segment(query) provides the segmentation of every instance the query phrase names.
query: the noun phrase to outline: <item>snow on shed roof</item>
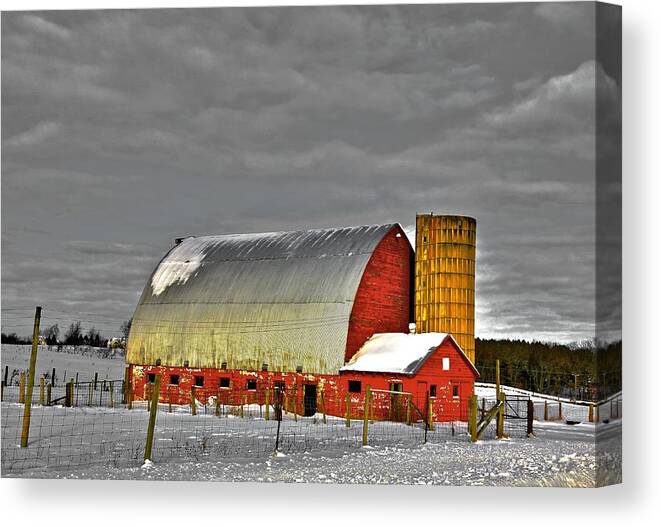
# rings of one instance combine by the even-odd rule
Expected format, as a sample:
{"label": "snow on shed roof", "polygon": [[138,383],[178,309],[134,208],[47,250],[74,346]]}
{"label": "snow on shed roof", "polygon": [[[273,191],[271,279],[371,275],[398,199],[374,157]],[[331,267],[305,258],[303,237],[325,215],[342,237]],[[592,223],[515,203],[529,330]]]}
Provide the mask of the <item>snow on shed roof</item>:
{"label": "snow on shed roof", "polygon": [[388,373],[415,374],[433,352],[448,338],[450,338],[461,356],[477,377],[481,376],[478,371],[468,358],[451,334],[441,333],[408,334],[404,333],[380,333],[372,336],[340,371],[350,371]]}
{"label": "snow on shed roof", "polygon": [[429,333],[417,334],[395,333],[380,333],[372,336],[340,371],[382,372],[387,373],[413,374],[450,334],[445,333]]}

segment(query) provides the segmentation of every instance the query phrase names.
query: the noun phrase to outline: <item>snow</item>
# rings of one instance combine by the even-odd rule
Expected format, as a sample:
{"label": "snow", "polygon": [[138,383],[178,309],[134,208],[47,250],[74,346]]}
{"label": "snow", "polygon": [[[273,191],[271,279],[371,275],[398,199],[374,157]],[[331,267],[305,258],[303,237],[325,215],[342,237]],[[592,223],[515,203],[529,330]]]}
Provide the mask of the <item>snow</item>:
{"label": "snow", "polygon": [[164,292],[167,288],[175,284],[186,283],[190,276],[194,273],[202,266],[205,255],[210,246],[214,243],[213,239],[206,238],[192,239],[189,238],[173,248],[170,252],[159,265],[153,275],[151,282],[152,292],[154,296],[158,296]]}
{"label": "snow", "polygon": [[[75,379],[77,374],[81,382],[92,380],[97,372],[99,380],[123,380],[125,364],[122,350],[113,350],[102,348],[64,346],[59,352],[56,347],[39,346],[38,350],[36,371],[37,377],[48,374],[49,381],[54,367],[56,371],[56,380],[59,385],[71,378]],[[1,357],[3,376],[5,366],[8,366],[8,384],[18,384],[18,371],[26,371],[29,367],[31,345],[18,345],[2,344],[1,351]]]}
{"label": "snow", "polygon": [[414,373],[449,335],[444,333],[426,333],[422,334],[400,333],[382,333],[373,335],[341,370],[342,371],[380,372],[395,373]]}

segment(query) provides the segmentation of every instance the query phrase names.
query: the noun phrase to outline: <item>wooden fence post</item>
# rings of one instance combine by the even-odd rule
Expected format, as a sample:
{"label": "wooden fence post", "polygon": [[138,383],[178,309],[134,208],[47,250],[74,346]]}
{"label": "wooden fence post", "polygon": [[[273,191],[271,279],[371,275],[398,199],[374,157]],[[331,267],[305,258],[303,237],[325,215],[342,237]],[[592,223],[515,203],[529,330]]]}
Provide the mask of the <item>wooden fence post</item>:
{"label": "wooden fence post", "polygon": [[498,397],[498,398],[501,403],[501,405],[498,411],[497,420],[497,438],[500,439],[504,437],[504,419],[506,399],[504,392],[501,392]]}
{"label": "wooden fence post", "polygon": [[367,445],[368,435],[369,413],[371,393],[371,389],[369,385],[366,388],[363,412],[363,420],[362,441],[362,445],[365,446]]}
{"label": "wooden fence post", "polygon": [[594,422],[594,405],[591,403],[589,406],[588,415],[588,419],[590,423]]}
{"label": "wooden fence post", "polygon": [[128,388],[130,380],[130,376],[129,374],[130,370],[130,366],[126,366],[124,373],[123,391],[122,404],[127,404],[128,402]]}
{"label": "wooden fence post", "polygon": [[196,407],[195,388],[194,384],[192,387],[191,385],[190,396],[191,415],[196,415],[197,411]]}
{"label": "wooden fence post", "polygon": [[45,402],[45,378],[43,375],[40,377],[39,386],[39,404],[43,406]]}
{"label": "wooden fence post", "polygon": [[408,393],[406,399],[406,422],[409,427],[412,423],[411,418],[411,395],[412,394]]}
{"label": "wooden fence post", "polygon": [[548,421],[548,401],[545,401],[544,404],[544,421]]}
{"label": "wooden fence post", "polygon": [[350,427],[351,425],[351,419],[350,408],[351,400],[350,395],[348,392],[346,396],[345,411],[345,421],[346,427]]}
{"label": "wooden fence post", "polygon": [[534,434],[533,428],[534,412],[534,404],[532,400],[528,398],[527,405],[527,437],[532,437]]}
{"label": "wooden fence post", "polygon": [[154,386],[151,395],[151,400],[150,411],[144,457],[144,461],[151,460],[154,432],[156,420],[156,416],[158,405],[158,400],[159,396],[161,375],[157,374],[155,379]]}
{"label": "wooden fence post", "polygon": [[19,401],[18,399],[19,404],[24,404],[25,402],[25,372],[21,371],[19,375]]}
{"label": "wooden fence post", "polygon": [[265,420],[268,421],[270,420],[270,389],[267,387],[265,391],[264,397],[265,405]]}
{"label": "wooden fence post", "polygon": [[109,404],[110,408],[114,408],[114,381],[110,381],[109,383],[110,393],[110,397]]}
{"label": "wooden fence post", "polygon": [[97,389],[98,376],[98,372],[95,372],[94,379],[94,391],[98,390]]}
{"label": "wooden fence post", "polygon": [[427,416],[428,420],[428,429],[431,431],[435,430],[434,429],[434,422],[433,405],[433,401],[430,397],[428,400]]}
{"label": "wooden fence post", "polygon": [[52,384],[49,383],[47,386],[47,390],[46,401],[47,405],[50,406],[52,402]]}
{"label": "wooden fence post", "polygon": [[469,403],[469,418],[468,427],[472,442],[477,442],[477,414],[478,410],[477,395],[473,394],[470,398]]}
{"label": "wooden fence post", "polygon": [[36,368],[36,364],[38,348],[39,328],[41,313],[41,307],[37,306],[35,314],[33,331],[32,344],[27,383],[27,393],[24,397],[24,411],[22,427],[21,447],[26,448],[28,444],[33,389]]}
{"label": "wooden fence post", "polygon": [[323,421],[324,424],[327,424],[327,420],[325,406],[325,401],[324,390],[325,389],[321,388],[320,395],[320,399],[322,411]]}
{"label": "wooden fence post", "polygon": [[559,401],[558,404],[559,420],[562,420],[562,402]]}

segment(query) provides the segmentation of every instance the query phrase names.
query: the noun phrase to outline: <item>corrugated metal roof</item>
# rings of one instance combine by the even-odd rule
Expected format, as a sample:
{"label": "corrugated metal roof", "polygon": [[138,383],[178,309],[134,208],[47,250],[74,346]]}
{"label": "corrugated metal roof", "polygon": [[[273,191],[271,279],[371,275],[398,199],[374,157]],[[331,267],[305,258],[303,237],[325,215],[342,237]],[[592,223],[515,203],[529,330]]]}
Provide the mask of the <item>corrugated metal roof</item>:
{"label": "corrugated metal roof", "polygon": [[163,365],[182,365],[186,359],[191,367],[220,367],[224,361],[231,369],[259,369],[264,362],[273,370],[293,371],[299,365],[307,372],[336,374],[343,363],[349,318],[358,286],[367,262],[381,239],[398,224],[284,232],[188,237],[171,249],[159,264],[144,290],[135,313],[128,344],[127,362],[137,364],[151,364],[160,358]]}

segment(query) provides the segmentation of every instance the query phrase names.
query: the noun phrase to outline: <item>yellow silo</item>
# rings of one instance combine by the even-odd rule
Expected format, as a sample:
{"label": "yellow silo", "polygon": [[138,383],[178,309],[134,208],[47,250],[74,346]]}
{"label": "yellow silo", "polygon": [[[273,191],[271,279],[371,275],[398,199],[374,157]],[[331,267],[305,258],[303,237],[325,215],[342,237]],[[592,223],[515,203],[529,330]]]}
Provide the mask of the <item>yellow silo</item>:
{"label": "yellow silo", "polygon": [[463,216],[423,214],[416,216],[415,287],[415,310],[416,332],[422,333],[431,332],[451,333],[471,361],[475,363],[475,340],[474,335],[475,301],[476,222],[474,218]]}

